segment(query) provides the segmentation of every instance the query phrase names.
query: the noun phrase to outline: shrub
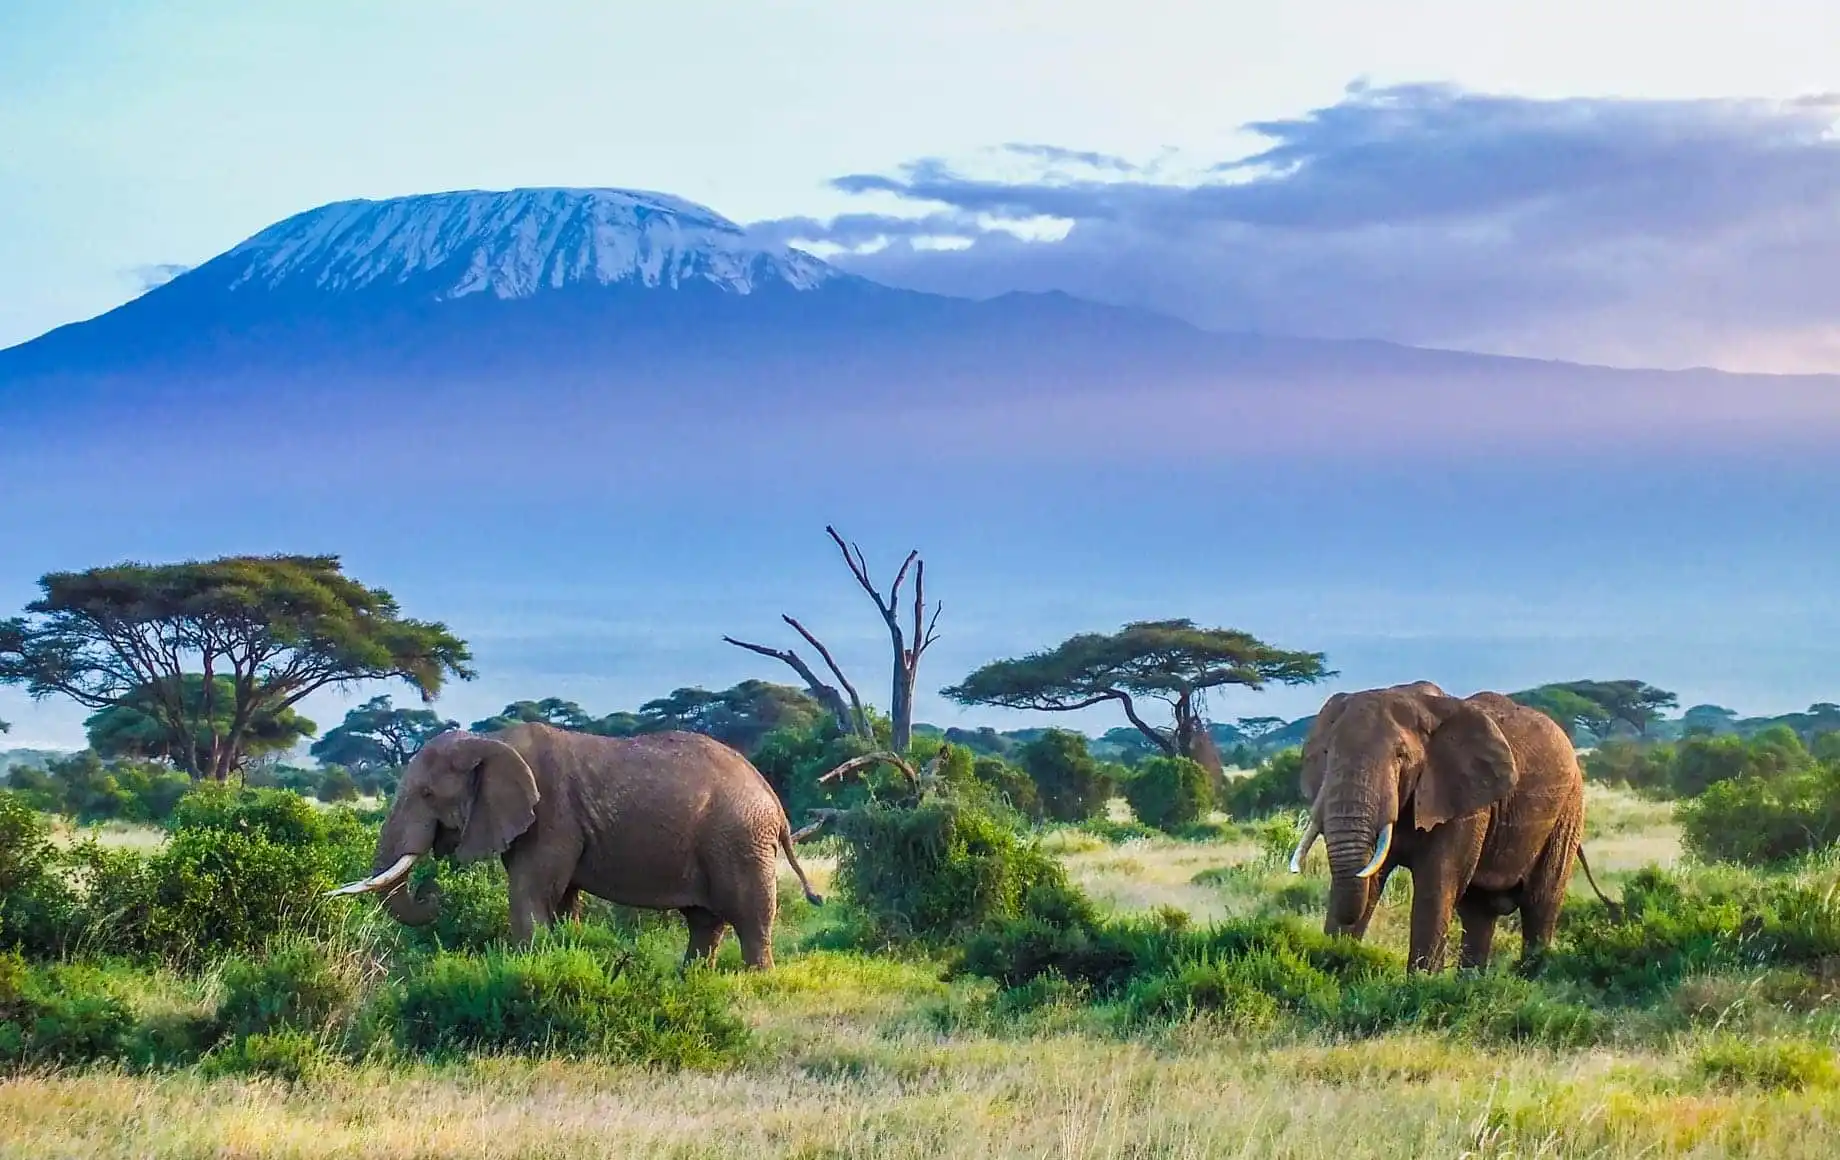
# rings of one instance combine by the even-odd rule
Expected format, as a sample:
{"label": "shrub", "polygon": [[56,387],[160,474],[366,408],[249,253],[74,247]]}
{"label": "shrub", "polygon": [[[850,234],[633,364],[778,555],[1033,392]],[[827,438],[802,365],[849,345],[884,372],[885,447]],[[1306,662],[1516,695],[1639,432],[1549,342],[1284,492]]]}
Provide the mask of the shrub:
{"label": "shrub", "polygon": [[1292,747],[1278,752],[1269,757],[1251,774],[1226,779],[1225,792],[1220,803],[1221,808],[1235,819],[1246,820],[1281,811],[1289,811],[1309,804],[1303,798],[1300,786],[1301,762],[1301,748]]}
{"label": "shrub", "polygon": [[397,1044],[407,1051],[438,1057],[471,1052],[548,1053],[679,1067],[710,1067],[738,1057],[749,1041],[745,1025],[732,1010],[729,994],[719,978],[699,967],[680,974],[631,955],[616,961],[579,947],[554,946],[527,952],[498,951],[482,956],[438,954],[399,983],[391,999],[389,1017]]}
{"label": "shrub", "polygon": [[1766,776],[1746,776],[1719,782],[1697,798],[1679,803],[1676,812],[1682,827],[1683,846],[1701,860],[1766,865],[1784,862],[1840,840],[1840,768],[1810,766],[1800,771]]}
{"label": "shrub", "polygon": [[1169,831],[1199,821],[1213,806],[1213,789],[1209,772],[1202,766],[1189,758],[1158,756],[1145,759],[1123,783],[1123,792],[1135,815],[1143,822],[1160,830]]}
{"label": "shrub", "polygon": [[356,781],[350,772],[341,766],[333,766],[323,774],[315,790],[315,797],[322,802],[335,803],[356,800],[360,795]]}
{"label": "shrub", "polygon": [[167,818],[191,784],[189,777],[159,765],[127,760],[105,761],[89,750],[47,762],[43,769],[15,769],[11,779],[14,787],[26,795],[37,809],[62,814],[85,823],[114,819],[141,822],[159,822]]}
{"label": "shrub", "polygon": [[1346,989],[1333,1019],[1342,1031],[1357,1035],[1376,1035],[1407,1028],[1455,1033],[1463,1037],[1489,1041],[1532,1042],[1555,1047],[1583,1046],[1601,1039],[1607,1027],[1607,1018],[1585,1005],[1556,999],[1529,980],[1505,974],[1421,973],[1399,978],[1361,982]]}
{"label": "shrub", "polygon": [[247,1075],[263,1076],[294,1084],[303,1083],[321,1074],[333,1058],[319,1038],[303,1030],[289,1028],[271,1033],[260,1033],[231,1041],[205,1058],[201,1069],[206,1076]]}
{"label": "shrub", "polygon": [[1677,759],[1674,747],[1666,744],[1644,745],[1625,737],[1605,741],[1583,759],[1583,773],[1587,779],[1605,784],[1622,786],[1641,793],[1662,796],[1674,791]]}
{"label": "shrub", "polygon": [[1790,1040],[1748,1041],[1729,1035],[1723,1035],[1706,1044],[1696,1053],[1695,1070],[1703,1079],[1716,1084],[1754,1087],[1772,1091],[1797,1091],[1812,1087],[1830,1087],[1840,1083],[1840,1067],[1836,1066],[1832,1047]]}
{"label": "shrub", "polygon": [[431,879],[442,892],[435,920],[423,927],[397,926],[393,937],[402,945],[422,950],[483,951],[506,940],[510,935],[508,882],[501,862],[487,859],[463,867],[444,862],[433,862],[417,869],[414,879],[418,890],[422,881]]}
{"label": "shrub", "polygon": [[1025,771],[996,756],[984,755],[976,758],[972,766],[972,774],[975,780],[988,788],[997,800],[1005,803],[1024,817],[1037,822],[1043,818],[1043,806],[1035,783]]}
{"label": "shrub", "polygon": [[846,844],[835,878],[842,893],[863,913],[878,940],[952,941],[991,923],[1019,916],[1025,896],[1039,886],[1059,886],[1064,880],[1060,866],[1030,841],[973,806],[949,799],[933,799],[910,808],[871,803],[840,815],[835,828]]}
{"label": "shrub", "polygon": [[61,942],[75,900],[58,870],[58,854],[49,837],[49,829],[36,810],[21,796],[0,790],[0,947],[23,948],[38,956],[54,950]]}
{"label": "shrub", "polygon": [[339,1012],[353,1006],[358,992],[354,980],[335,966],[321,945],[301,939],[256,960],[234,958],[224,964],[221,981],[223,992],[217,1011],[217,1024],[233,1038],[240,1039],[284,1029],[319,1031]]}
{"label": "shrub", "polygon": [[261,836],[221,830],[181,830],[161,852],[148,859],[147,910],[140,938],[145,951],[177,963],[195,962],[214,953],[256,951],[275,935],[304,923],[320,912],[319,893],[331,884],[323,849],[280,845]]}
{"label": "shrub", "polygon": [[74,1064],[121,1057],[134,1023],[132,1012],[99,969],[87,966],[57,965],[31,968],[16,954],[0,956],[0,1066],[13,1067],[46,1064]]}
{"label": "shrub", "polygon": [[1018,755],[1022,767],[1036,786],[1044,817],[1057,821],[1078,822],[1099,814],[1114,791],[1113,778],[1089,752],[1084,735],[1064,730],[1052,729],[1024,745]]}
{"label": "shrub", "polygon": [[1689,975],[1777,967],[1813,967],[1840,954],[1840,907],[1822,891],[1790,883],[1746,884],[1722,889],[1714,884],[1689,891],[1682,882],[1653,867],[1633,875],[1623,886],[1620,922],[1595,903],[1572,906],[1545,966],[1551,977],[1585,983],[1618,1000],[1641,999],[1672,986]]}

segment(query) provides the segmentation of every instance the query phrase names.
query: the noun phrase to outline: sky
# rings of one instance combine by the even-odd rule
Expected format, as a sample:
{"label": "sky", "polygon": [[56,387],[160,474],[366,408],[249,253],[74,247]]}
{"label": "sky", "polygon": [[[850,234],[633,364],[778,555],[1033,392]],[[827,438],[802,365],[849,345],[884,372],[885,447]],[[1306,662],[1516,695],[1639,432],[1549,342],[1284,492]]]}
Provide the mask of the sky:
{"label": "sky", "polygon": [[[1232,329],[1363,337],[1627,365],[1840,372],[1840,161],[1831,127],[1840,115],[1840,7],[1829,0],[1676,3],[1297,0],[1285,4],[1031,2],[674,3],[171,0],[0,0],[0,347],[104,310],[293,213],[334,200],[470,188],[603,184],[673,192],[881,280],[959,294],[1057,288]],[[1694,673],[1682,697],[1774,714],[1828,694],[1840,547],[1820,486],[1767,470],[1695,483],[1694,464],[1672,463],[1607,482],[1501,474],[1460,484],[1475,503],[1537,510],[1540,534],[1506,532],[1439,559],[1464,592],[1362,563],[1373,512],[1334,511],[1329,491],[1265,491],[1226,472],[1181,483],[1215,522],[1205,553],[1135,527],[1138,511],[1166,506],[1171,481],[1068,480],[1053,511],[995,515],[977,524],[877,524],[877,511],[839,503],[837,518],[875,529],[872,554],[924,546],[951,603],[930,686],[1054,636],[1173,609],[1325,649],[1353,684],[1430,671],[1455,689],[1577,677]],[[238,517],[141,495],[106,500],[60,483],[34,520],[59,520],[61,564],[239,550],[335,550],[422,615],[463,623],[493,681],[454,690],[443,712],[483,717],[516,691],[573,696],[597,713],[630,707],[692,673],[711,687],[766,673],[718,640],[808,609],[862,672],[885,665],[878,628],[817,540],[804,563],[749,575],[749,551],[814,533],[805,523],[761,521],[743,541],[683,547],[672,534],[694,512],[621,510],[617,495],[508,514],[527,541],[521,554],[458,580],[416,546],[417,531],[456,544],[491,521],[489,496],[458,498],[419,527],[366,527],[360,539],[297,496]],[[0,689],[7,744],[75,743],[81,713]],[[1220,707],[1220,714],[1312,712],[1322,691],[1301,688]],[[568,529],[612,512],[638,541],[580,546]],[[0,610],[22,606],[43,566],[0,567]],[[621,569],[670,554],[676,569],[639,594]],[[0,504],[0,551],[31,542],[33,522]],[[1570,587],[1548,599],[1529,579],[1557,567]],[[1003,609],[1027,590],[1034,619],[1018,625]],[[1311,527],[1346,552],[1324,567]],[[1604,518],[1604,493],[1633,513],[1627,526]],[[1266,570],[1249,570],[1247,537],[1261,544]],[[324,727],[338,715],[329,701],[307,706]],[[1709,555],[1704,521],[1729,530]],[[930,692],[922,713],[954,718]],[[1432,503],[1449,481],[1418,482]],[[1285,569],[1316,568],[1305,589]]]}
{"label": "sky", "polygon": [[[1840,8],[1820,0],[1761,0],[1748,4],[1309,0],[1288,4],[1147,2],[1132,7],[1077,2],[731,3],[233,3],[228,0],[6,0],[0,25],[0,344],[102,311],[293,212],[340,198],[524,185],[610,185],[667,190],[812,244],[897,239],[878,253],[838,260],[886,280],[964,294],[1053,287],[1162,310],[1214,327],[1365,337],[1612,363],[1789,371],[1840,369],[1832,270],[1840,253],[1832,124]],[[912,248],[886,219],[921,219],[962,239],[958,249]],[[1061,242],[1018,246],[977,218],[994,208]]]}

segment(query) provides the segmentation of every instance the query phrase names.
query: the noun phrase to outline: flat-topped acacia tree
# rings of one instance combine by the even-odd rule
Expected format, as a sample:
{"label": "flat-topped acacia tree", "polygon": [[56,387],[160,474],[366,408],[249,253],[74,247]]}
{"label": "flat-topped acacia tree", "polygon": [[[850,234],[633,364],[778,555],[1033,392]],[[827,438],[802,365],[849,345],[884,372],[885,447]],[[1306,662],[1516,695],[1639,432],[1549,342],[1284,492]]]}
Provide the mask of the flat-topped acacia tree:
{"label": "flat-topped acacia tree", "polygon": [[[236,767],[244,741],[259,718],[275,716],[320,689],[371,680],[402,679],[431,702],[447,678],[472,679],[468,647],[441,624],[404,618],[392,595],[345,576],[337,556],[243,556],[161,565],[126,563],[84,571],[51,573],[39,580],[43,596],[26,608],[25,615],[0,623],[0,682],[23,685],[34,699],[60,694],[96,711],[129,703],[158,721],[185,751],[177,763],[220,782]],[[229,678],[230,712],[221,712],[219,676]],[[186,697],[187,678],[201,679],[202,697]]]}
{"label": "flat-topped acacia tree", "polygon": [[[1282,650],[1236,629],[1198,627],[1188,619],[1130,622],[1115,634],[1081,633],[1046,651],[986,664],[941,694],[962,704],[1056,712],[1076,711],[1110,702],[1118,703],[1132,725],[1163,754],[1193,758],[1219,776],[1221,762],[1202,719],[1199,700],[1208,690],[1232,685],[1258,690],[1269,683],[1308,684],[1336,675],[1324,667],[1324,653]],[[1140,698],[1167,703],[1173,718],[1172,728],[1153,727],[1138,712]]]}

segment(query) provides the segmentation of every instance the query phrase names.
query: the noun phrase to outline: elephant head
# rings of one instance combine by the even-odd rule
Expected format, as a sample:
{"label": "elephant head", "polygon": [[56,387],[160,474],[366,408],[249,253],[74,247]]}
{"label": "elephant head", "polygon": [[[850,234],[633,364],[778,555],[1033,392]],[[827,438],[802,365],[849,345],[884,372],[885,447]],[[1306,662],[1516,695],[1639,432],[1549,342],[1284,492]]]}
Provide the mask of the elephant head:
{"label": "elephant head", "polygon": [[439,889],[431,882],[414,894],[400,886],[419,858],[431,853],[468,862],[501,853],[533,824],[539,794],[531,767],[514,747],[498,739],[456,730],[432,738],[412,759],[397,787],[393,804],[381,831],[372,876],[330,892],[339,895],[383,891],[385,905],[396,919],[413,926],[431,922],[438,910]]}
{"label": "elephant head", "polygon": [[1485,711],[1426,682],[1331,696],[1320,711],[1302,748],[1301,791],[1311,803],[1311,817],[1290,865],[1295,873],[1319,835],[1326,841],[1332,878],[1327,928],[1332,932],[1356,925],[1366,910],[1371,877],[1384,864],[1401,818],[1421,832],[1504,799],[1516,784],[1519,772],[1505,735]]}

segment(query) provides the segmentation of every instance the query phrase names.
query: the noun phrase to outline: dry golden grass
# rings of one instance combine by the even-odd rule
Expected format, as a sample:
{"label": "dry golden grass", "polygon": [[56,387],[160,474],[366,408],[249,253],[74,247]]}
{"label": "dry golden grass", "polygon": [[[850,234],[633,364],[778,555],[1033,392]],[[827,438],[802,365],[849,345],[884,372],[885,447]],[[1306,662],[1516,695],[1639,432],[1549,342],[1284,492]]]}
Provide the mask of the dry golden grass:
{"label": "dry golden grass", "polygon": [[106,847],[127,848],[145,852],[155,850],[164,845],[168,837],[167,832],[159,827],[119,821],[112,821],[79,826],[59,816],[51,820],[51,840],[67,847],[89,838]]}
{"label": "dry golden grass", "polygon": [[[978,993],[979,984],[943,982],[935,966],[850,954],[784,954],[776,971],[733,980],[760,1044],[747,1065],[725,1074],[670,1074],[576,1062],[491,1059],[447,1067],[338,1067],[297,1087],[251,1079],[205,1079],[194,1071],[142,1078],[105,1070],[24,1076],[0,1084],[0,1157],[628,1157],[970,1158],[1435,1157],[1829,1157],[1840,1089],[1822,1082],[1795,1091],[1730,1085],[1709,1079],[1695,1065],[1700,1041],[1685,1038],[1670,1049],[1569,1052],[1501,1049],[1409,1035],[1352,1043],[1237,1038],[1198,1022],[1160,1037],[1125,1040],[1094,1031],[946,1032],[927,1010]],[[1295,878],[1249,841],[1192,843],[1156,838],[1115,845],[1064,833],[1052,842],[1081,886],[1118,908],[1178,905],[1200,918],[1246,912]],[[1663,807],[1593,791],[1591,847],[1600,875],[1672,858],[1678,847]],[[1376,941],[1404,944],[1403,877],[1373,926]],[[827,889],[835,860],[801,855],[818,888]],[[1712,987],[1701,998],[1722,1007],[1733,999]],[[1240,866],[1197,884],[1197,873]]]}

